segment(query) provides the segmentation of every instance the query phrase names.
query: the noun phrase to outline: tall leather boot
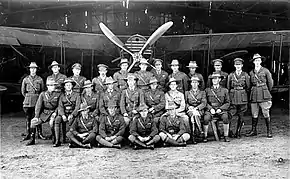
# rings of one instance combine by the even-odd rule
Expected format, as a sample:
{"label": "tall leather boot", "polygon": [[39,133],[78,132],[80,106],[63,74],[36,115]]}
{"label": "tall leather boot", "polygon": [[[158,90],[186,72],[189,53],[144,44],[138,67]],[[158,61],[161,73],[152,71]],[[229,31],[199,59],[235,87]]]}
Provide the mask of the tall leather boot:
{"label": "tall leather boot", "polygon": [[55,132],[54,125],[51,129],[51,135],[52,143],[54,144],[56,140],[55,136]]}
{"label": "tall leather boot", "polygon": [[57,123],[53,126],[55,127],[54,131],[55,129],[55,142],[53,146],[53,147],[57,147],[61,146],[60,139],[60,125],[62,124],[58,123]]}
{"label": "tall leather boot", "polygon": [[244,124],[244,121],[243,121],[241,116],[239,114],[238,118],[237,125],[236,129],[235,138],[241,138],[241,130]]}
{"label": "tall leather boot", "polygon": [[272,138],[272,130],[271,121],[270,117],[266,118],[265,117],[265,121],[267,129],[267,136],[268,138]]}
{"label": "tall leather boot", "polygon": [[256,129],[258,121],[258,118],[254,118],[253,116],[252,121],[252,130],[248,133],[246,135],[247,137],[252,136],[257,136],[257,130]]}
{"label": "tall leather boot", "polygon": [[208,125],[204,125],[204,137],[203,142],[207,142],[208,140],[207,141],[208,131]]}
{"label": "tall leather boot", "polygon": [[63,143],[66,143],[66,122],[62,122],[62,133]]}
{"label": "tall leather boot", "polygon": [[31,132],[30,127],[31,124],[30,121],[27,121],[26,124],[26,134],[24,138],[23,137],[22,141],[29,140],[31,136]]}
{"label": "tall leather boot", "polygon": [[47,138],[43,136],[42,131],[42,125],[41,124],[36,126],[38,127],[36,128],[37,130],[37,135],[38,139],[46,140]]}
{"label": "tall leather boot", "polygon": [[27,146],[31,145],[35,145],[35,135],[36,129],[34,128],[29,129],[31,130],[30,134],[31,132],[31,136],[30,139],[26,145]]}

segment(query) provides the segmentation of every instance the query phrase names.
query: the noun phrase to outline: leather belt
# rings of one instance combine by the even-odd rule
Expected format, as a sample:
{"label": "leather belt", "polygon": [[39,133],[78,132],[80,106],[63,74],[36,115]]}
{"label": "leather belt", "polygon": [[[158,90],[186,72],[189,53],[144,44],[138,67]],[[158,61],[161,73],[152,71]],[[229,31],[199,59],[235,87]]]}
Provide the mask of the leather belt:
{"label": "leather belt", "polygon": [[261,86],[265,86],[267,84],[265,83],[258,83],[254,86],[260,87]]}
{"label": "leather belt", "polygon": [[245,88],[243,87],[234,87],[234,90],[243,90]]}

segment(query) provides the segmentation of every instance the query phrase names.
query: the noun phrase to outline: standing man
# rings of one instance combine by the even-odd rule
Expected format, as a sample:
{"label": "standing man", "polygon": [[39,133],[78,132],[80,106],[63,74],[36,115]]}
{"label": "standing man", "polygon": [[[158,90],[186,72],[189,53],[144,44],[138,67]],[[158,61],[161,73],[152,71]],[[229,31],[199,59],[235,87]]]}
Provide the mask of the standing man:
{"label": "standing man", "polygon": [[65,92],[61,94],[59,101],[58,111],[58,115],[55,120],[55,136],[56,140],[54,146],[54,147],[58,147],[61,145],[60,140],[60,125],[62,125],[63,143],[67,142],[66,141],[66,123],[68,122],[70,128],[75,118],[78,114],[78,110],[81,102],[80,97],[78,93],[72,91],[73,87],[75,84],[73,80],[69,78],[68,78],[64,81],[65,91]]}
{"label": "standing man", "polygon": [[46,78],[53,78],[58,84],[55,89],[55,91],[60,92],[61,92],[62,89],[63,91],[62,86],[62,85],[65,79],[67,78],[66,75],[60,73],[60,67],[61,65],[57,63],[59,62],[54,61],[53,61],[51,65],[49,67],[52,71],[54,73]]}
{"label": "standing man", "polygon": [[100,116],[99,115],[99,94],[97,92],[93,91],[93,85],[91,81],[90,80],[86,80],[84,83],[83,89],[84,89],[83,93],[81,95],[81,103],[84,103],[88,105],[86,106],[90,106],[89,110],[89,114],[94,117]]}
{"label": "standing man", "polygon": [[117,105],[117,107],[116,105],[117,111],[115,112],[119,113],[119,107],[121,95],[119,91],[118,91],[114,88],[114,84],[117,82],[111,77],[108,77],[105,82],[104,85],[106,85],[106,91],[101,93],[100,96],[99,107],[101,115],[105,115],[106,116],[108,115],[108,111],[107,111],[109,103],[112,102]]}
{"label": "standing man", "polygon": [[221,120],[223,121],[224,141],[226,142],[230,142],[229,137],[228,139],[229,129],[229,119],[228,112],[230,104],[230,100],[228,90],[220,85],[220,82],[223,77],[218,73],[214,73],[209,77],[212,81],[212,87],[208,88],[205,90],[207,99],[207,105],[205,114],[204,119],[204,142],[207,142],[207,138],[208,128],[209,121],[211,121],[213,117],[218,117],[220,121]]}
{"label": "standing man", "polygon": [[113,101],[109,101],[108,105],[107,106],[108,115],[102,115],[100,118],[99,134],[96,138],[97,141],[104,146],[112,148],[116,148],[120,149],[121,147],[121,142],[122,142],[124,138],[123,136],[125,132],[126,125],[124,119],[121,114],[120,115],[117,111],[117,104]]}
{"label": "standing man", "polygon": [[135,72],[136,73],[134,73],[137,79],[138,79],[137,83],[137,87],[143,90],[143,92],[145,92],[150,88],[146,85],[150,82],[149,81],[151,77],[152,79],[153,75],[151,72],[147,71],[146,70],[148,66],[148,61],[144,58],[142,58],[139,62],[139,64],[140,70]]}
{"label": "standing man", "polygon": [[144,103],[144,91],[136,87],[136,81],[137,79],[135,75],[131,73],[128,73],[127,80],[128,87],[127,89],[122,91],[120,103],[120,108],[122,116],[123,115],[126,125],[128,126],[133,117],[138,114],[137,108],[140,104]]}
{"label": "standing man", "polygon": [[170,65],[171,65],[172,72],[173,70],[172,74],[169,75],[169,78],[173,78],[181,82],[178,83],[177,90],[180,92],[184,94],[186,90],[187,92],[188,90],[188,83],[189,79],[187,75],[183,72],[179,71],[179,61],[175,59],[173,60],[172,61]]}
{"label": "standing man", "polygon": [[94,87],[94,89],[99,95],[102,91],[103,93],[106,89],[106,86],[104,84],[107,77],[106,75],[107,73],[108,66],[103,64],[98,64],[100,65],[97,65],[99,72],[99,76],[94,78],[93,78],[92,82]]}
{"label": "standing man", "polygon": [[42,124],[43,123],[49,122],[50,128],[51,126],[52,135],[54,135],[54,125],[53,127],[55,117],[57,116],[57,110],[60,94],[60,93],[54,91],[55,87],[58,83],[57,83],[51,78],[47,78],[46,84],[47,88],[47,91],[41,93],[37,101],[35,108],[35,117],[32,119],[31,124],[31,137],[29,141],[26,145],[34,145],[35,143],[35,134],[37,126]]}
{"label": "standing man", "polygon": [[241,136],[241,130],[244,123],[243,116],[245,111],[246,113],[247,109],[248,101],[248,96],[247,94],[250,88],[250,78],[248,74],[242,70],[244,60],[240,58],[235,58],[234,61],[235,72],[230,73],[228,77],[227,84],[227,89],[229,90],[230,102],[231,102],[230,111],[231,116],[237,115],[238,118],[236,132],[235,137],[240,138]]}
{"label": "standing man", "polygon": [[159,89],[157,89],[158,84],[158,80],[154,77],[152,77],[149,82],[150,88],[146,93],[145,91],[144,100],[145,98],[145,103],[149,108],[149,114],[150,112],[153,116],[155,123],[156,121],[157,127],[159,124],[159,119],[164,112],[165,108],[165,96],[164,92]]}
{"label": "standing man", "polygon": [[[31,74],[27,76],[23,79],[21,87],[21,92],[24,97],[23,105],[23,109],[25,114],[26,120],[26,130],[27,134],[26,135],[23,139],[23,141],[26,140],[30,139],[31,133],[31,128],[30,130],[31,122],[32,118],[34,117],[35,107],[37,100],[40,94],[44,89],[44,84],[42,79],[40,76],[36,75],[36,72],[38,67],[36,63],[32,61],[28,67]],[[38,126],[38,134],[39,138],[44,139],[45,139],[42,135],[42,130],[41,126]]]}
{"label": "standing man", "polygon": [[152,69],[151,72],[155,77],[158,81],[159,83],[157,88],[163,91],[164,93],[166,90],[166,84],[168,80],[168,73],[166,71],[162,70],[162,66],[163,60],[159,59],[154,59],[154,61],[153,62],[156,69]]}
{"label": "standing man", "polygon": [[190,61],[188,66],[186,67],[188,67],[190,71],[188,75],[190,79],[194,76],[197,76],[199,79],[199,86],[200,90],[204,90],[205,88],[205,84],[203,76],[199,73],[196,73],[196,68],[198,67],[196,61]]}
{"label": "standing man", "polygon": [[129,138],[130,142],[134,145],[133,147],[134,149],[143,148],[154,149],[154,144],[155,144],[160,140],[160,136],[158,134],[158,128],[157,128],[153,118],[152,115],[149,114],[148,107],[146,104],[141,104],[138,109],[140,115],[135,116],[130,127],[130,134]]}
{"label": "standing man", "polygon": [[254,54],[253,58],[252,59],[255,66],[255,67],[250,73],[250,82],[252,87],[251,90],[250,98],[252,115],[252,130],[246,135],[249,136],[256,136],[257,132],[256,127],[258,122],[259,108],[261,108],[263,115],[264,116],[267,129],[267,136],[268,138],[272,138],[271,120],[270,117],[270,109],[272,105],[272,97],[270,93],[271,90],[273,86],[273,81],[272,76],[268,69],[264,67],[261,66],[262,60],[266,60],[264,59],[266,58],[258,54]]}
{"label": "standing man", "polygon": [[69,130],[66,135],[68,137],[70,141],[69,148],[85,148],[90,149],[92,144],[94,143],[96,139],[95,139],[98,132],[98,127],[97,118],[93,117],[94,116],[89,115],[89,106],[86,106],[88,105],[81,103],[79,111],[78,109],[78,114]]}
{"label": "standing man", "polygon": [[127,69],[128,70],[129,63],[127,58],[122,58],[120,61],[119,65],[118,66],[122,69],[114,73],[113,78],[116,82],[117,81],[116,85],[120,92],[121,92],[126,89],[127,89],[127,84],[125,80],[127,77],[128,73]]}
{"label": "standing man", "polygon": [[202,117],[204,114],[204,107],[205,109],[207,103],[205,91],[200,90],[198,86],[199,86],[200,78],[196,77],[198,76],[193,76],[191,79],[191,90],[185,92],[185,97],[187,113],[192,123],[192,140],[193,144],[196,144],[194,133],[195,129],[195,126],[196,124],[201,134],[204,135],[204,133],[201,126],[201,121]]}
{"label": "standing man", "polygon": [[[221,75],[222,77],[221,82],[220,80],[220,85],[224,88],[228,87],[227,86],[227,79],[228,73],[222,71],[222,65],[223,61],[220,59],[214,59],[212,62],[214,66],[214,73],[217,73]],[[211,81],[212,80],[208,80],[207,85],[207,87],[211,87],[212,86]],[[208,78],[209,79],[211,78],[211,74]]]}
{"label": "standing man", "polygon": [[73,75],[74,76],[70,77],[75,83],[76,84],[73,88],[73,91],[77,93],[81,94],[84,83],[86,79],[85,77],[81,76],[80,77],[81,68],[82,68],[81,64],[77,63],[75,63],[72,67]]}

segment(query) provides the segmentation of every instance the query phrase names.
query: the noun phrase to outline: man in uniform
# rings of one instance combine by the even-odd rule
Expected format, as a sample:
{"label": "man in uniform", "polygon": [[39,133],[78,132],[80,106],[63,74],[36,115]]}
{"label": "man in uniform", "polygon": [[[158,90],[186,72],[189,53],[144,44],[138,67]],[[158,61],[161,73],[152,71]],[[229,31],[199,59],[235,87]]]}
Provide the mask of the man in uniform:
{"label": "man in uniform", "polygon": [[128,139],[131,141],[134,146],[133,145],[133,149],[144,148],[154,149],[154,144],[155,144],[160,140],[160,136],[158,134],[158,129],[154,120],[151,114],[147,114],[149,113],[148,106],[145,104],[141,104],[138,109],[140,115],[135,116],[130,127],[130,135]]}
{"label": "man in uniform", "polygon": [[[30,131],[31,121],[34,116],[35,108],[35,106],[40,93],[44,90],[44,84],[42,79],[40,76],[36,75],[36,72],[38,67],[36,63],[34,62],[30,62],[32,63],[28,66],[30,73],[31,74],[27,76],[23,79],[21,87],[21,92],[24,97],[23,105],[23,109],[25,114],[26,120],[26,130],[27,134],[26,135],[23,139],[23,141],[26,140],[30,139],[31,133],[30,135],[31,129]],[[44,139],[46,138],[42,136],[42,130],[41,126],[38,126],[38,134],[39,138]]]}
{"label": "man in uniform", "polygon": [[[220,59],[214,59],[212,62],[214,66],[214,73],[217,73],[221,75],[222,77],[221,82],[220,80],[220,85],[224,88],[226,88],[227,83],[227,79],[228,73],[222,71],[222,65],[223,61]],[[208,80],[207,85],[207,87],[211,87],[212,85],[211,80]],[[211,79],[211,75],[207,78],[210,79]]]}
{"label": "man in uniform", "polygon": [[125,80],[127,77],[128,73],[127,69],[128,70],[129,63],[127,58],[123,58],[120,60],[119,67],[122,69],[114,73],[113,78],[116,82],[117,81],[116,85],[120,92],[121,92],[126,89],[127,89],[127,84]]}
{"label": "man in uniform", "polygon": [[149,112],[152,114],[157,125],[158,127],[159,123],[159,119],[164,112],[165,108],[165,96],[164,92],[159,89],[157,89],[158,84],[158,80],[154,77],[152,77],[149,82],[148,85],[150,85],[150,90],[146,91],[144,95],[145,104],[149,107]]}
{"label": "man in uniform", "polygon": [[90,80],[86,80],[84,83],[83,89],[84,89],[82,94],[81,95],[81,103],[84,103],[91,107],[89,109],[89,114],[94,117],[100,116],[99,115],[99,94],[97,92],[93,91],[93,85],[91,81]]}
{"label": "man in uniform", "polygon": [[231,103],[230,108],[230,112],[231,116],[237,115],[238,118],[236,132],[235,137],[240,138],[241,136],[241,131],[242,127],[244,124],[243,115],[246,110],[247,110],[248,98],[247,92],[249,91],[250,87],[250,78],[248,74],[242,70],[244,60],[240,58],[235,58],[234,61],[235,72],[230,73],[228,77],[227,84],[227,88],[229,91],[230,101]]}
{"label": "man in uniform", "polygon": [[108,115],[104,115],[100,116],[99,134],[96,138],[96,139],[101,145],[112,148],[116,148],[120,149],[121,147],[121,142],[122,142],[124,138],[123,136],[125,132],[126,125],[123,116],[116,111],[118,110],[116,102],[114,101],[109,101],[107,105],[107,107]]}
{"label": "man in uniform", "polygon": [[174,108],[177,116],[182,118],[184,121],[184,123],[186,128],[186,132],[191,133],[190,125],[188,116],[186,115],[185,110],[186,105],[185,100],[184,94],[177,90],[178,83],[176,82],[181,82],[174,78],[170,78],[168,84],[170,90],[165,94],[165,108],[166,110]]}
{"label": "man in uniform", "polygon": [[195,126],[196,124],[201,134],[204,135],[201,125],[201,120],[204,113],[204,107],[205,109],[207,103],[205,91],[200,90],[198,86],[199,86],[200,78],[196,77],[198,76],[193,76],[191,79],[191,90],[185,92],[185,97],[187,113],[192,123],[192,140],[193,144],[196,144],[194,133],[195,129]]}
{"label": "man in uniform", "polygon": [[177,90],[180,92],[184,94],[189,88],[188,87],[188,83],[189,79],[187,75],[183,72],[179,71],[179,61],[175,59],[173,60],[172,61],[170,65],[171,65],[172,72],[173,70],[172,74],[169,75],[169,78],[174,78],[179,81],[181,81],[178,83]]}
{"label": "man in uniform", "polygon": [[270,93],[272,89],[273,85],[273,81],[272,76],[268,69],[264,67],[261,66],[262,60],[266,60],[264,59],[266,58],[258,54],[254,54],[253,59],[252,59],[255,66],[255,70],[254,68],[250,73],[250,82],[252,87],[251,90],[250,98],[252,115],[252,130],[246,135],[249,136],[256,136],[257,132],[256,127],[258,122],[259,108],[261,108],[263,115],[264,116],[267,129],[267,136],[268,138],[272,138],[271,120],[270,117],[270,109],[272,105],[272,97]]}
{"label": "man in uniform", "polygon": [[76,84],[73,88],[73,91],[77,93],[81,94],[84,83],[86,79],[85,77],[81,76],[80,77],[81,68],[82,68],[81,64],[77,63],[75,63],[72,67],[73,75],[74,76],[70,77],[75,83]]}
{"label": "man in uniform", "polygon": [[[108,77],[105,82],[104,85],[106,85],[106,91],[101,93],[100,96],[99,107],[101,115],[105,115],[106,116],[108,115],[108,111],[105,109],[108,109],[108,105],[110,101],[114,102],[116,105],[119,104],[120,104],[120,100],[121,96],[120,92],[115,89],[114,90],[114,85],[116,82],[112,77]],[[117,111],[115,112],[119,113],[119,105],[117,107]]]}
{"label": "man in uniform", "polygon": [[142,90],[136,87],[136,81],[137,79],[135,75],[131,73],[128,73],[127,80],[128,87],[126,90],[122,91],[120,103],[120,107],[121,113],[124,117],[125,122],[127,126],[128,126],[133,117],[138,114],[137,109],[138,106],[142,103],[144,103],[144,94]]}
{"label": "man in uniform", "polygon": [[211,121],[213,117],[218,117],[220,121],[221,119],[223,122],[224,140],[225,142],[229,142],[228,133],[229,135],[229,119],[228,112],[230,105],[230,100],[228,90],[220,85],[221,78],[223,78],[224,77],[219,74],[221,73],[215,73],[215,72],[209,77],[212,81],[213,86],[205,90],[207,99],[207,105],[205,114],[204,119],[204,142],[207,142],[207,138],[208,128],[209,121]]}
{"label": "man in uniform", "polygon": [[60,142],[60,125],[62,125],[63,143],[67,142],[66,141],[66,123],[68,122],[70,128],[76,116],[77,116],[81,101],[78,93],[72,91],[73,87],[75,84],[73,80],[69,78],[67,78],[64,82],[65,88],[65,92],[60,96],[58,110],[58,115],[55,120],[55,136],[56,140],[54,146],[54,147],[58,147],[61,145]]}
{"label": "man in uniform", "polygon": [[198,67],[196,61],[190,61],[188,66],[186,67],[188,67],[190,71],[188,75],[190,79],[194,76],[198,77],[199,79],[199,86],[200,90],[204,90],[205,88],[205,84],[203,76],[199,73],[196,72],[196,68]]}
{"label": "man in uniform", "polygon": [[67,78],[66,75],[62,74],[58,71],[60,71],[60,66],[61,66],[58,62],[54,61],[53,61],[51,65],[49,67],[52,71],[54,73],[46,78],[52,78],[59,84],[55,87],[55,91],[60,92],[61,92],[62,88],[62,85],[65,79]]}
{"label": "man in uniform", "polygon": [[156,78],[157,79],[159,83],[157,88],[163,91],[164,93],[166,90],[166,84],[168,80],[168,73],[166,71],[162,70],[162,65],[163,61],[160,59],[154,59],[154,61],[153,62],[156,69],[152,69],[151,72]]}
{"label": "man in uniform", "polygon": [[100,65],[97,65],[99,72],[99,76],[94,78],[93,78],[92,82],[94,87],[94,89],[99,95],[102,91],[103,93],[106,89],[106,86],[104,84],[106,80],[107,76],[106,77],[108,66],[103,64],[98,64]]}
{"label": "man in uniform", "polygon": [[183,119],[177,115],[176,109],[173,107],[168,109],[168,114],[165,115],[161,117],[160,122],[159,131],[160,131],[159,135],[166,146],[168,144],[174,146],[186,146],[186,140],[187,142],[190,138],[190,134],[186,132],[186,128]]}
{"label": "man in uniform", "polygon": [[41,124],[49,121],[49,124],[51,128],[52,134],[53,136],[54,134],[54,125],[53,127],[54,120],[57,115],[57,110],[60,94],[60,93],[54,91],[55,87],[58,83],[57,83],[51,78],[47,78],[46,84],[47,88],[47,91],[42,92],[39,97],[36,104],[35,109],[35,116],[32,120],[31,123],[31,136],[30,141],[25,145],[34,145],[35,143],[35,137],[36,127]]}
{"label": "man in uniform", "polygon": [[145,58],[141,58],[141,61],[140,59],[139,64],[140,70],[135,72],[135,75],[138,80],[137,83],[137,87],[143,90],[143,92],[145,92],[150,88],[147,85],[151,77],[152,79],[153,75],[151,72],[147,71],[146,70],[148,66],[148,62]]}
{"label": "man in uniform", "polygon": [[89,107],[91,107],[86,105],[88,104],[81,103],[79,111],[78,109],[78,114],[69,130],[66,135],[69,138],[70,142],[69,147],[72,148],[87,148],[87,149],[91,148],[91,143],[92,145],[95,141],[96,136],[98,132],[98,129],[97,118],[93,117],[94,116],[89,115]]}

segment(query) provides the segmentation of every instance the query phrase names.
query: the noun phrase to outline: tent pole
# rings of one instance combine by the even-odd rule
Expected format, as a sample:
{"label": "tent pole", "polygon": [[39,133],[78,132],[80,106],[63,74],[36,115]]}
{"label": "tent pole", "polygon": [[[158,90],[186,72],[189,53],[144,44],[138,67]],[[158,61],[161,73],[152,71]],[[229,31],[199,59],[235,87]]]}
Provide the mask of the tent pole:
{"label": "tent pole", "polygon": [[279,85],[280,79],[281,64],[282,49],[283,45],[283,34],[280,34],[280,44],[279,57],[278,64],[278,68],[277,72],[278,70],[277,81],[277,85]]}
{"label": "tent pole", "polygon": [[93,79],[93,75],[94,65],[93,61],[94,63],[94,51],[92,48],[92,52],[91,65],[91,79]]}

